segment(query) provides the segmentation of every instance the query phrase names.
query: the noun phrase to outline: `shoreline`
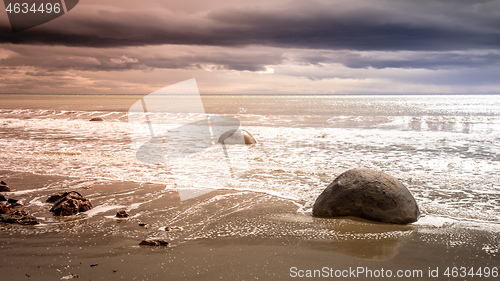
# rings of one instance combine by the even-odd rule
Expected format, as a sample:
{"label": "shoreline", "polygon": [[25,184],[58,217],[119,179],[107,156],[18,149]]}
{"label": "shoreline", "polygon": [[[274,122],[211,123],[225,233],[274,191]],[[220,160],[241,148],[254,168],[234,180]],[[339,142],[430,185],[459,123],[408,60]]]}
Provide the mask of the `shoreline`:
{"label": "shoreline", "polygon": [[[75,274],[82,280],[224,280],[287,280],[300,278],[295,274],[320,272],[325,268],[341,271],[359,267],[376,271],[421,270],[425,276],[409,280],[426,280],[430,270],[438,269],[440,276],[435,280],[464,280],[442,275],[446,268],[498,267],[500,238],[497,233],[479,229],[465,228],[460,224],[446,223],[438,227],[415,225],[395,225],[376,223],[354,218],[321,219],[297,212],[297,206],[290,201],[264,194],[227,190],[218,190],[182,202],[174,191],[164,189],[164,185],[70,179],[63,176],[44,176],[25,173],[1,171],[15,191],[42,189],[16,195],[22,199],[28,210],[38,217],[46,217],[42,226],[0,225],[1,254],[0,275],[13,280],[63,280]],[[81,214],[66,218],[53,218],[48,211],[48,205],[39,204],[48,195],[72,187],[90,198],[94,205],[94,215]],[[155,237],[170,241],[170,246],[157,248],[138,246],[141,240]],[[115,219],[114,214],[121,209],[129,210],[131,217],[127,219]],[[374,280],[362,275],[345,278],[351,280]],[[466,280],[497,280],[476,276],[467,276]],[[164,231],[165,226],[178,226],[181,230]],[[139,227],[139,222],[146,223],[146,227]]]}

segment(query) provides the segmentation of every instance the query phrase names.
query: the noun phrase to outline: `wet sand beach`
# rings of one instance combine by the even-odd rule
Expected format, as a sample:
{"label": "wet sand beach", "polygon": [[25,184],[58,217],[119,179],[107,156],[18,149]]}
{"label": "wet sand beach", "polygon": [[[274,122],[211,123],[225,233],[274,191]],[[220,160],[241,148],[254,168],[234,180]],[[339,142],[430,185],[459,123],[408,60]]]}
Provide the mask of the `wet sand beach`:
{"label": "wet sand beach", "polygon": [[[81,280],[295,280],[299,279],[376,280],[497,280],[500,257],[499,137],[500,133],[499,99],[495,96],[359,96],[355,97],[323,96],[202,96],[206,114],[235,117],[258,140],[255,145],[226,147],[225,154],[216,146],[194,153],[189,152],[196,142],[187,140],[185,157],[166,163],[145,163],[137,159],[137,149],[130,140],[134,125],[129,122],[128,109],[138,96],[27,96],[3,95],[0,110],[0,176],[13,190],[3,194],[8,198],[19,199],[25,209],[41,222],[35,226],[0,224],[0,275],[3,280],[65,280],[77,277]],[[407,225],[382,224],[353,218],[320,219],[311,217],[311,208],[318,195],[341,173],[356,166],[382,171],[400,180],[412,193],[423,214],[417,222]],[[92,210],[69,217],[55,217],[49,210],[53,204],[45,203],[47,197],[66,191],[77,191],[93,202]],[[163,113],[153,117],[175,129],[200,116]],[[141,240],[160,239],[170,243],[167,247],[140,246]],[[122,209],[130,213],[130,218],[120,219],[114,215]],[[90,118],[102,118],[103,122],[90,122]],[[144,142],[152,137],[145,133]]]}
{"label": "wet sand beach", "polygon": [[[321,278],[345,280],[374,280],[368,274],[377,275],[384,280],[388,280],[387,274],[412,274],[413,278],[402,278],[412,280],[497,280],[483,276],[449,277],[444,276],[446,268],[498,268],[500,238],[496,230],[469,227],[460,223],[450,221],[435,225],[428,224],[396,225],[376,223],[353,218],[326,219],[314,218],[307,212],[297,212],[298,206],[291,201],[256,192],[225,190],[216,190],[196,198],[181,201],[176,190],[166,190],[164,185],[142,183],[87,180],[1,171],[0,176],[10,175],[6,179],[15,190],[9,195],[30,203],[26,208],[42,221],[39,226],[0,225],[1,264],[0,275],[11,280],[60,280],[77,274],[80,280],[294,280],[309,274]],[[43,202],[51,194],[70,189],[78,191],[91,200],[94,206],[91,211],[71,217],[57,218],[47,211],[51,205]],[[149,238],[160,238],[170,242],[169,247],[151,247],[139,246],[140,241]],[[127,209],[132,217],[125,219],[114,218],[116,211]],[[438,268],[439,278],[430,277],[430,269],[434,275]]]}

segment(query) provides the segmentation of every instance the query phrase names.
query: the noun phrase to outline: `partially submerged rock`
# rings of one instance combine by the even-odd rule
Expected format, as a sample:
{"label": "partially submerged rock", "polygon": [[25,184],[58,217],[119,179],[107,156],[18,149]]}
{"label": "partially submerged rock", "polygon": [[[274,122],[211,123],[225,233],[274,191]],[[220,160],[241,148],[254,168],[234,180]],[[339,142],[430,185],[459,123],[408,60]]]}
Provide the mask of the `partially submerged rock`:
{"label": "partially submerged rock", "polygon": [[94,117],[89,120],[89,121],[96,122],[94,121],[101,122],[99,121],[104,121],[104,119],[100,117]]}
{"label": "partially submerged rock", "polygon": [[49,197],[46,202],[51,203],[55,203],[49,211],[52,212],[57,216],[67,216],[74,215],[80,212],[84,212],[90,210],[92,207],[91,201],[84,197],[79,193],[75,191],[70,191],[72,192],[67,192]]}
{"label": "partially submerged rock", "polygon": [[117,211],[116,217],[121,218],[126,218],[130,216],[130,215],[127,211],[123,210],[122,210],[118,212]]}
{"label": "partially submerged rock", "polygon": [[158,239],[147,239],[149,240],[145,240],[141,241],[139,245],[142,246],[151,246],[155,247],[164,246],[168,246],[169,244],[169,242],[164,240]]}
{"label": "partially submerged rock", "polygon": [[9,186],[3,181],[1,181],[0,184],[0,192],[10,192],[11,190]]}
{"label": "partially submerged rock", "polygon": [[244,144],[248,145],[257,143],[257,142],[253,136],[246,130],[240,129],[235,129],[227,131],[220,136],[218,140],[218,143],[225,144]]}
{"label": "partially submerged rock", "polygon": [[338,177],[319,195],[314,204],[312,214],[316,217],[330,217],[353,216],[375,221],[398,224],[406,224],[414,222],[418,219],[420,212],[417,204],[414,198],[408,189],[398,180],[382,172],[370,169],[352,169],[345,172]]}
{"label": "partially submerged rock", "polygon": [[9,210],[9,212],[7,213],[0,214],[0,222],[5,223],[13,224],[30,225],[35,225],[39,224],[37,218],[31,215],[27,212],[23,210],[19,210],[13,211]]}

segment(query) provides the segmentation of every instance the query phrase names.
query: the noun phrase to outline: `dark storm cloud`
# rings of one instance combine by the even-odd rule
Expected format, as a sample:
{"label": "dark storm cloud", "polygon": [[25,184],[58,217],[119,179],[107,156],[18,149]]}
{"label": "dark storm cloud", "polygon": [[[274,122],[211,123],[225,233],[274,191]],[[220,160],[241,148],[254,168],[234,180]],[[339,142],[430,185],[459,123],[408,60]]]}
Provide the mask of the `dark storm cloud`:
{"label": "dark storm cloud", "polygon": [[321,54],[312,55],[306,54],[302,56],[298,55],[295,61],[317,65],[335,63],[339,63],[351,68],[373,68],[377,69],[392,68],[405,68],[428,69],[434,70],[443,69],[451,69],[463,67],[467,67],[472,68],[490,66],[500,66],[500,52],[491,52],[474,54],[473,52],[435,52],[431,51],[425,52],[370,52],[366,54],[358,52],[336,51],[326,51]]}
{"label": "dark storm cloud", "polygon": [[9,55],[0,60],[0,65],[15,67],[27,66],[46,70],[41,72],[29,72],[28,75],[46,75],[52,71],[74,69],[72,70],[95,71],[132,70],[165,69],[196,69],[210,67],[210,68],[243,71],[265,71],[267,65],[281,64],[284,59],[282,52],[275,50],[249,50],[236,48],[232,49],[213,47],[172,46],[164,47],[110,48],[101,49],[93,48],[75,48],[60,46],[29,46],[7,45],[3,47],[4,51],[8,51]]}
{"label": "dark storm cloud", "polygon": [[347,67],[354,68],[364,68],[371,67],[379,69],[388,68],[410,68],[433,69],[452,69],[465,66],[470,67],[483,67],[489,65],[500,65],[500,54],[488,54],[482,55],[443,53],[445,54],[438,54],[421,54],[413,56],[390,59],[364,59],[360,58],[356,59],[348,60],[344,63]]}
{"label": "dark storm cloud", "polygon": [[20,44],[40,44],[94,47],[102,48],[107,47],[138,46],[170,44],[224,46],[266,45],[264,46],[341,50],[437,50],[494,49],[500,47],[500,32],[499,1],[380,1],[363,2],[363,6],[341,7],[340,2],[310,2],[306,4],[299,2],[283,3],[268,9],[248,8],[216,8],[207,13],[182,14],[160,11],[156,13],[151,11],[109,10],[102,8],[82,8],[46,25],[13,35],[8,26],[0,26],[0,42]]}

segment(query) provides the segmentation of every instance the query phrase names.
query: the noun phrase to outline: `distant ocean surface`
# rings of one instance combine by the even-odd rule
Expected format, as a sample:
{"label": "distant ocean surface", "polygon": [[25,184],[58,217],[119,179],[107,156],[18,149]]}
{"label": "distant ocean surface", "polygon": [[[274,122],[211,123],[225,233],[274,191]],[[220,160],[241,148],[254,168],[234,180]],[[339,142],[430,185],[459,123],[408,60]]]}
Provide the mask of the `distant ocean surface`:
{"label": "distant ocean surface", "polygon": [[[425,214],[460,221],[469,221],[496,227],[500,224],[500,95],[342,96],[270,96],[202,96],[206,114],[234,116],[259,141],[256,146],[240,148],[240,163],[245,170],[240,177],[227,182],[219,181],[213,188],[241,189],[263,192],[293,200],[302,212],[307,212],[323,189],[339,174],[351,168],[362,167],[378,169],[398,178],[411,190]],[[217,172],[203,173],[208,151],[195,154],[188,160],[195,164],[200,161],[199,172],[172,173],[166,165],[142,163],[135,158],[136,148],[132,145],[130,136],[131,126],[128,121],[128,108],[142,96],[86,96],[0,95],[0,170],[17,172],[21,171],[44,175],[62,175],[74,178],[163,183],[168,187],[178,178],[208,177],[217,178]],[[185,116],[165,116],[173,127],[185,124]],[[102,117],[105,122],[88,122],[92,117]]]}

